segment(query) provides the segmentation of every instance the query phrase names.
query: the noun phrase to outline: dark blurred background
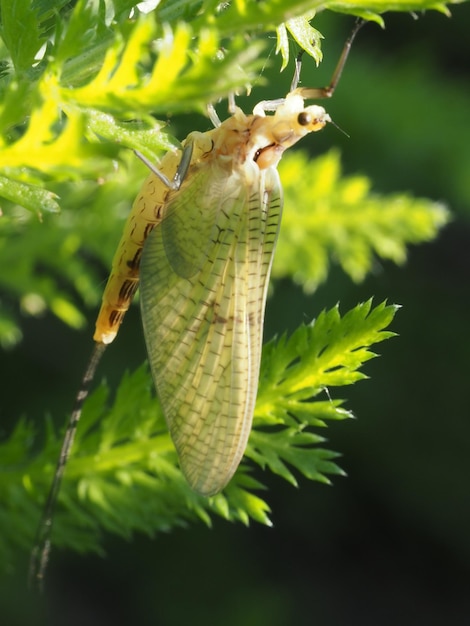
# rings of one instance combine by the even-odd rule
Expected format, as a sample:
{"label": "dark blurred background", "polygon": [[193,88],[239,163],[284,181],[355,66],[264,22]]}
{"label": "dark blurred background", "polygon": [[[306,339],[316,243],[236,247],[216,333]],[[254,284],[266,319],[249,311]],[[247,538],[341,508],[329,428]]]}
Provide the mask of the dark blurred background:
{"label": "dark blurred background", "polygon": [[[410,249],[408,265],[400,268],[385,263],[361,285],[355,285],[337,269],[326,284],[309,298],[288,282],[278,284],[267,306],[266,337],[296,326],[339,301],[344,312],[369,296],[403,305],[392,327],[399,337],[377,346],[381,356],[364,368],[371,379],[340,391],[358,420],[332,425],[325,434],[330,448],[342,452],[341,465],[349,477],[335,479],[332,487],[300,480],[300,490],[266,474],[274,527],[270,529],[253,524],[249,529],[215,520],[213,530],[200,525],[151,539],[140,536],[130,542],[108,537],[105,558],[55,552],[51,564],[44,623],[23,595],[27,554],[17,573],[0,585],[0,622],[10,625],[32,623],[99,626],[126,624],[177,626],[184,624],[238,626],[421,626],[470,624],[470,423],[468,400],[470,330],[468,325],[470,257],[470,110],[469,51],[470,7],[469,3],[453,6],[451,19],[439,13],[386,15],[386,31],[371,23],[360,32],[335,98],[325,106],[350,139],[329,128],[301,147],[321,152],[335,146],[342,151],[345,173],[367,173],[377,192],[409,191],[447,203],[455,217],[435,242]],[[19,349],[1,356],[3,411],[14,418],[24,413],[41,419],[52,392],[56,419],[69,410],[89,349],[90,328],[79,335],[51,317],[24,321],[24,340]],[[106,354],[99,373],[113,383],[145,359],[138,309],[134,307],[116,346]],[[304,68],[303,84],[325,85],[352,25],[351,17],[323,14],[313,23],[324,35],[325,62],[319,70]],[[277,58],[266,72],[269,87],[254,89],[254,100],[276,97],[287,89],[291,74],[288,68],[279,80]],[[183,119],[174,121],[180,138],[195,128],[205,129],[204,122]],[[27,395],[18,391],[24,372],[32,382]]]}

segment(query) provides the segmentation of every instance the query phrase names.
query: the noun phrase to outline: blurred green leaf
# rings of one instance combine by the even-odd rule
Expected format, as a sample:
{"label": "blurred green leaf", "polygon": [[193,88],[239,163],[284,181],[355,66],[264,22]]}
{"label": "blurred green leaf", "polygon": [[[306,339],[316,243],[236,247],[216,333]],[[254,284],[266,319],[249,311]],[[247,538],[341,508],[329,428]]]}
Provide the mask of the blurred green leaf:
{"label": "blurred green leaf", "polygon": [[405,262],[407,245],[431,240],[450,218],[446,208],[441,204],[403,194],[387,196],[380,196],[370,191],[370,181],[364,176],[341,177],[339,154],[332,150],[325,156],[309,161],[305,153],[298,151],[286,154],[279,167],[285,195],[285,206],[280,235],[272,273],[276,277],[290,276],[309,293],[327,278],[331,260],[340,264],[353,280],[359,282],[373,269],[377,259],[391,260],[399,264]]}
{"label": "blurred green leaf", "polygon": [[45,40],[43,35],[41,22],[38,17],[38,12],[34,4],[29,0],[3,0],[0,2],[1,28],[0,33],[3,40],[10,53],[12,62],[19,75],[25,72],[33,65],[35,57]]}

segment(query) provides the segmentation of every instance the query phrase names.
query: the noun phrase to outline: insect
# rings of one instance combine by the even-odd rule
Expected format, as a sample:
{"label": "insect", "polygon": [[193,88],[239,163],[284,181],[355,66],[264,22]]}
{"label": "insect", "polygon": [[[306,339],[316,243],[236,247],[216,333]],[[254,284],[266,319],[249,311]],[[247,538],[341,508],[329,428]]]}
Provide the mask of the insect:
{"label": "insect", "polygon": [[103,351],[113,340],[140,282],[142,316],[150,366],[168,427],[178,454],[181,469],[192,488],[207,497],[221,491],[233,476],[244,453],[252,423],[259,373],[266,294],[282,209],[282,190],[277,167],[283,152],[309,133],[319,131],[331,120],[324,108],[316,105],[305,106],[304,100],[331,96],[336,88],[353,40],[363,22],[358,22],[345,46],[329,86],[321,89],[299,88],[300,56],[289,94],[283,99],[260,102],[248,116],[230,98],[230,117],[221,124],[212,106],[208,111],[215,128],[205,133],[191,132],[177,153],[168,153],[156,169],[140,155],[151,171],[134,203],[115,256],[96,324],[95,347],[76,399],[39,529],[30,567],[30,580],[41,587],[48,559],[54,507],[84,401]]}

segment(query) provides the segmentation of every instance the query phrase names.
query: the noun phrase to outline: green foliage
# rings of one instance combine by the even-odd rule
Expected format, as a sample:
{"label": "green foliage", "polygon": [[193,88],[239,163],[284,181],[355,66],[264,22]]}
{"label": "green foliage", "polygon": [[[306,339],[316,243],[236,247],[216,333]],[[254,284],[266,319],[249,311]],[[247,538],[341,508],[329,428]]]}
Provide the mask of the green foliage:
{"label": "green foliage", "polygon": [[[268,503],[252,492],[263,487],[252,475],[250,465],[244,462],[225,491],[211,498],[202,497],[192,492],[177,466],[176,454],[169,436],[158,401],[154,395],[152,381],[146,365],[123,378],[113,402],[109,406],[109,389],[103,384],[92,394],[86,403],[59,498],[60,504],[54,528],[54,543],[80,551],[99,550],[101,535],[105,530],[128,538],[136,531],[152,534],[199,519],[209,524],[213,515],[248,524],[251,519],[264,524],[270,524]],[[369,347],[394,335],[386,330],[397,308],[381,304],[372,309],[370,301],[359,305],[341,318],[337,308],[321,313],[317,320],[296,330],[290,337],[284,336],[266,345],[263,357],[254,427],[246,456],[263,469],[268,469],[293,484],[298,484],[293,470],[309,479],[328,482],[327,474],[342,474],[334,460],[337,454],[318,446],[325,440],[310,429],[326,426],[327,420],[343,420],[353,415],[342,407],[342,401],[329,399],[327,392],[329,388],[351,384],[364,378],[360,367],[375,355]],[[30,421],[20,420],[9,441],[0,446],[0,457],[9,471],[0,475],[0,492],[5,511],[10,513],[1,520],[0,558],[3,563],[11,562],[14,548],[27,548],[30,544],[46,491],[51,481],[62,438],[48,427],[46,440],[40,452],[31,460],[33,433]]]}
{"label": "green foliage", "polygon": [[[170,114],[185,110],[202,110],[206,104],[252,81],[260,67],[260,40],[254,34],[289,15],[289,19],[278,27],[278,47],[282,52],[284,66],[288,59],[287,31],[318,61],[321,57],[320,35],[309,23],[313,10],[305,14],[303,2],[233,3],[223,12],[208,9],[199,13],[194,2],[179,3],[167,2],[147,16],[134,11],[132,20],[128,19],[132,2],[107,2],[105,15],[101,4],[81,1],[71,10],[64,4],[2,3],[3,60],[8,69],[0,80],[0,194],[5,200],[2,206],[7,217],[0,225],[0,263],[17,270],[0,276],[0,286],[7,295],[0,326],[0,345],[13,345],[22,335],[11,300],[19,298],[23,313],[37,315],[49,310],[75,328],[84,322],[76,302],[77,297],[94,306],[99,299],[94,268],[77,257],[76,251],[85,249],[108,267],[113,251],[108,242],[117,240],[121,219],[138,188],[135,176],[138,166],[131,166],[125,148],[138,149],[154,161],[157,153],[178,143],[150,113],[158,111]],[[323,236],[315,257],[310,256],[315,275],[302,276],[295,268],[296,280],[305,280],[308,290],[326,277],[330,244]],[[355,245],[355,257],[348,258],[349,250],[344,250],[342,265],[358,279],[369,269],[370,262],[357,256],[368,252]],[[38,227],[35,219],[24,214],[19,207],[27,208],[39,215],[67,208],[71,213],[62,219],[47,220],[47,228]],[[37,23],[28,46],[21,50],[15,43],[23,34],[22,25],[35,19]],[[286,213],[279,255],[282,259],[288,238],[290,208]],[[243,33],[253,28],[249,45],[234,32],[237,20],[243,21]],[[20,238],[25,246],[20,263],[16,258],[10,237]],[[408,240],[397,241],[398,229],[391,223],[388,241],[398,247]],[[44,279],[37,275],[38,262],[55,270]],[[279,274],[291,274],[293,269],[279,259],[276,263]],[[130,165],[115,173],[114,166],[116,156]],[[83,216],[83,204],[76,202],[80,193],[88,205],[87,215]],[[414,8],[425,8],[427,3],[417,3]],[[307,168],[299,164],[300,177]],[[100,188],[95,173],[99,172]]]}
{"label": "green foliage", "polygon": [[[1,0],[0,85],[0,192],[3,216],[0,221],[0,267],[9,269],[0,273],[0,345],[10,348],[22,338],[19,314],[39,315],[48,310],[75,329],[84,324],[84,307],[96,307],[101,292],[99,267],[108,267],[125,217],[146,171],[128,149],[138,149],[152,159],[179,143],[152,114],[164,116],[205,109],[205,105],[249,85],[256,79],[266,59],[264,33],[276,30],[284,68],[289,58],[288,33],[319,63],[321,34],[309,24],[315,10],[328,8],[379,21],[384,10],[446,9],[430,1],[335,3],[300,0],[238,0],[227,4],[212,0],[166,0],[148,13],[141,13],[131,1],[34,2]],[[233,521],[269,523],[269,506],[254,492],[262,486],[244,463],[225,492],[207,500],[191,492],[182,477],[145,367],[124,378],[112,403],[104,384],[87,401],[61,493],[53,542],[82,551],[99,549],[103,530],[129,537],[135,531],[154,533],[201,519],[208,524],[214,514]],[[386,338],[395,307],[365,303],[340,318],[337,308],[323,314],[313,323],[265,347],[254,429],[246,458],[296,485],[296,474],[326,482],[328,475],[342,473],[334,461],[336,454],[321,447],[323,439],[310,429],[351,416],[339,400],[329,400],[327,388],[351,384],[364,377],[359,367],[374,355],[368,348]],[[365,177],[340,179],[339,157],[333,153],[310,163],[302,154],[286,156],[280,173],[285,185],[286,207],[274,275],[291,277],[309,291],[326,278],[333,257],[357,281],[373,267],[374,256],[403,263],[407,244],[430,240],[447,219],[443,207],[405,196],[380,198],[371,193]],[[44,446],[37,453],[31,421],[23,419],[0,449],[1,471],[0,556],[2,564],[12,563],[16,548],[29,548],[57,458],[61,440],[48,423]]]}
{"label": "green foliage", "polygon": [[[341,472],[332,460],[338,455],[327,450],[312,447],[325,440],[309,431],[308,427],[325,427],[325,420],[349,418],[351,414],[343,408],[340,400],[312,400],[332,387],[352,384],[365,377],[359,368],[370,359],[376,356],[368,347],[394,335],[384,330],[392,320],[397,307],[381,304],[371,311],[371,301],[356,306],[341,319],[338,308],[322,313],[310,325],[300,326],[290,338],[283,336],[279,341],[271,342],[265,346],[255,417],[255,428],[251,436],[247,454],[263,468],[267,468],[297,486],[296,478],[285,462],[309,479],[328,482],[325,474],[337,474]],[[276,430],[259,428],[267,425],[276,426]]]}
{"label": "green foliage", "polygon": [[285,195],[285,209],[273,271],[274,276],[288,276],[301,285],[307,292],[312,291],[327,278],[331,259],[340,264],[354,281],[362,281],[373,268],[377,258],[403,263],[406,258],[407,245],[431,240],[450,217],[443,205],[424,199],[416,199],[404,193],[385,197],[374,194],[370,191],[370,181],[364,176],[341,177],[339,153],[333,151],[312,161],[301,150],[286,155],[279,167]]}

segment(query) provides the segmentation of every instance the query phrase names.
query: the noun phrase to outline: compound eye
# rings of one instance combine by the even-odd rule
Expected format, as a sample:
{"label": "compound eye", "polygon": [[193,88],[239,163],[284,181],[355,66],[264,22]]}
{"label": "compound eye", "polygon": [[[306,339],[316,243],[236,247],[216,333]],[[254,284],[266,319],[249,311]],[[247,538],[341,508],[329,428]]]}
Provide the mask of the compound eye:
{"label": "compound eye", "polygon": [[306,126],[310,124],[312,120],[311,115],[305,111],[302,111],[298,116],[297,120],[298,124],[302,126]]}

